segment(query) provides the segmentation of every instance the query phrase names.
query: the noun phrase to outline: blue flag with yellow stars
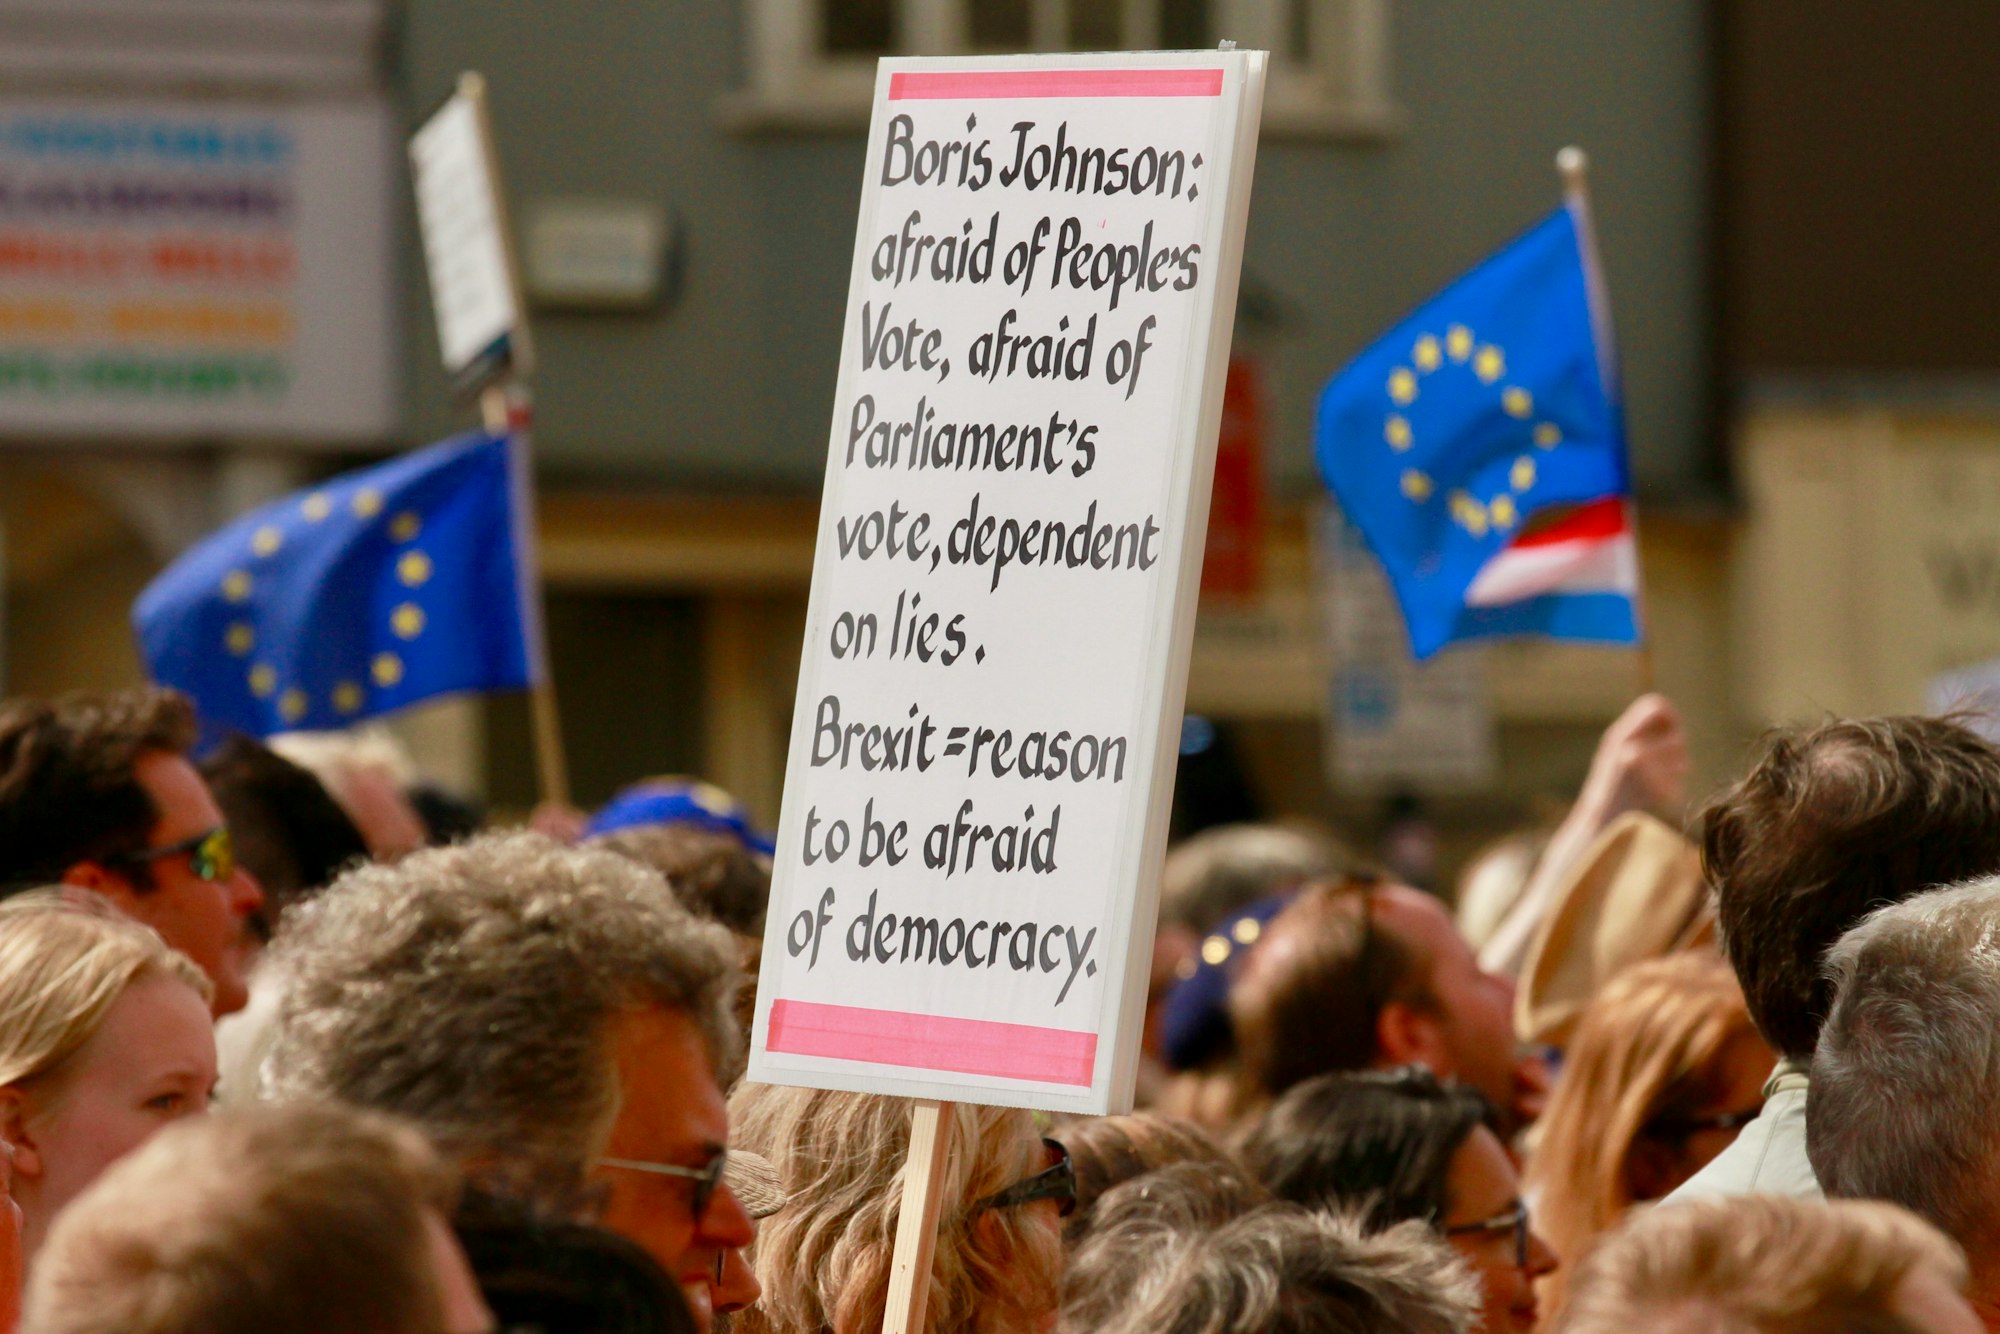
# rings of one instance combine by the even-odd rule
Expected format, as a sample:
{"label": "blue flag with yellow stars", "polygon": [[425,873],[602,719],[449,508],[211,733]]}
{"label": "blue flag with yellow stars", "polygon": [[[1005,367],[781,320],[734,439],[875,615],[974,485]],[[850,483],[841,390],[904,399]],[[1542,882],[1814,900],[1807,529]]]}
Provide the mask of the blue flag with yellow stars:
{"label": "blue flag with yellow stars", "polygon": [[526,532],[525,454],[510,437],[471,433],[294,494],[235,521],[182,555],[142,593],[133,610],[137,634],[152,678],[192,695],[206,724],[264,736],[285,730],[337,728],[444,693],[528,688],[541,676]]}
{"label": "blue flag with yellow stars", "polygon": [[1636,563],[1629,519],[1629,480],[1623,417],[1608,349],[1595,322],[1577,214],[1566,205],[1425,304],[1336,375],[1321,392],[1315,448],[1322,475],[1382,563],[1404,613],[1412,650],[1419,660],[1458,640],[1524,633],[1622,643],[1638,641]]}

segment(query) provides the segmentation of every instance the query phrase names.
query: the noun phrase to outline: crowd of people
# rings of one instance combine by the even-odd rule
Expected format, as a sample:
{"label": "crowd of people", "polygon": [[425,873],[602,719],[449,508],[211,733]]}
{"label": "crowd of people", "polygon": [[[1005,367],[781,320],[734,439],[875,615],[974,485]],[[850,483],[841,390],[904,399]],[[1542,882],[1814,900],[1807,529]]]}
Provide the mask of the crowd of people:
{"label": "crowd of people", "polygon": [[[925,1329],[979,1334],[1317,1334],[1321,1331],[1977,1334],[2000,1323],[2000,748],[1949,718],[1831,719],[1770,734],[1737,780],[1688,813],[1686,740],[1671,705],[1648,695],[1611,726],[1567,815],[1475,859],[1452,906],[1308,830],[1246,824],[1204,830],[1170,851],[1164,870],[1137,1112],[1062,1120],[1011,1107],[951,1104]],[[650,780],[595,813],[541,811],[530,829],[488,828],[480,810],[428,788],[379,737],[238,738],[199,753],[191,704],[169,690],[0,703],[0,1187],[0,1328],[31,1334],[512,1334],[738,1330],[751,1334],[860,1334],[883,1327],[912,1132],[909,1104],[879,1095],[764,1085],[742,1079],[773,850],[726,794],[695,780]]]}

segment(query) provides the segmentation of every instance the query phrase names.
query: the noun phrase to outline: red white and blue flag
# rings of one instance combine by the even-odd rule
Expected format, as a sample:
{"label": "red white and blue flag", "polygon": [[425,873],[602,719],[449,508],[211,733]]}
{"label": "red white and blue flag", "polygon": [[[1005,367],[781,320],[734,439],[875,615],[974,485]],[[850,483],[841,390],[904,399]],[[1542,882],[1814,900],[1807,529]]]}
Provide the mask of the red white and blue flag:
{"label": "red white and blue flag", "polygon": [[1638,559],[1629,497],[1612,497],[1578,507],[1517,537],[1482,567],[1467,589],[1459,629],[1465,637],[1524,634],[1622,643],[1637,639],[1635,609],[1640,589]]}

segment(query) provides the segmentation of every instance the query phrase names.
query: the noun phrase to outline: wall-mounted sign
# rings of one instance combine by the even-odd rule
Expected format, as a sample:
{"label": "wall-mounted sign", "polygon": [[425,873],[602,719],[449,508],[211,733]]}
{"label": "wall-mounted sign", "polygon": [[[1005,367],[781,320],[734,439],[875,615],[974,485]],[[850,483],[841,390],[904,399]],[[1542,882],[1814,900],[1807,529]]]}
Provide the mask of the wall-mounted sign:
{"label": "wall-mounted sign", "polygon": [[377,98],[259,105],[238,100],[108,100],[0,99],[0,439],[34,443],[56,437],[372,441],[396,429],[397,310],[389,191],[393,141],[387,106]]}

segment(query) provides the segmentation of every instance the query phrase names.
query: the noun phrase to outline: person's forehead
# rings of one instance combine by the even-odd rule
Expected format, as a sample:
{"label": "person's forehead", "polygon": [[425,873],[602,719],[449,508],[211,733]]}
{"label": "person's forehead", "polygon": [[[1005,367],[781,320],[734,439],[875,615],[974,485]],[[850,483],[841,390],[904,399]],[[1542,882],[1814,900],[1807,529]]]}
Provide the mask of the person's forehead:
{"label": "person's forehead", "polygon": [[1475,1126],[1458,1148],[1448,1170],[1448,1182],[1452,1199],[1454,1222],[1479,1221],[1505,1211],[1519,1196],[1519,1178],[1497,1137],[1484,1126]]}
{"label": "person's forehead", "polygon": [[627,1010],[612,1021],[611,1046],[619,1077],[620,1101],[613,1133],[625,1153],[636,1149],[632,1136],[643,1138],[657,1153],[688,1152],[727,1142],[727,1112],[698,1023],[685,1011],[654,1004]]}
{"label": "person's forehead", "polygon": [[182,1069],[212,1079],[217,1065],[209,1007],[193,989],[175,977],[150,976],[133,983],[108,1012],[91,1047],[129,1076],[143,1079],[161,1071]]}
{"label": "person's forehead", "polygon": [[1374,907],[1379,923],[1392,931],[1406,944],[1427,957],[1442,960],[1459,953],[1470,954],[1450,915],[1434,896],[1405,885],[1387,883],[1374,891]]}
{"label": "person's forehead", "polygon": [[137,755],[133,767],[134,778],[151,798],[157,817],[152,839],[156,844],[171,843],[200,834],[223,823],[223,816],[208,786],[185,756],[162,750],[146,750]]}

